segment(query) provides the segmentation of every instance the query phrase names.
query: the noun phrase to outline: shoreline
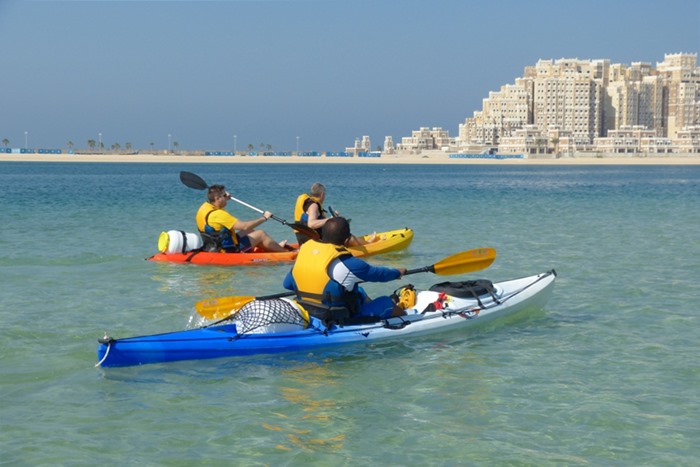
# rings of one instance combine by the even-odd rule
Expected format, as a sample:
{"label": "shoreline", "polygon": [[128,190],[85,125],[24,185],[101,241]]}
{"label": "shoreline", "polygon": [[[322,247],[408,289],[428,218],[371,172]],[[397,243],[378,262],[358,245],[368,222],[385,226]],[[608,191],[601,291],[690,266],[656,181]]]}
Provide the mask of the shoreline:
{"label": "shoreline", "polygon": [[196,163],[204,164],[211,163],[219,164],[224,163],[258,163],[367,164],[422,164],[495,165],[700,165],[700,154],[663,156],[617,155],[563,157],[559,158],[506,158],[502,159],[490,158],[450,158],[449,154],[438,151],[419,154],[390,154],[370,158],[344,157],[272,156],[225,156],[137,154],[133,155],[111,154],[16,154],[0,153],[0,162],[72,162],[95,163]]}

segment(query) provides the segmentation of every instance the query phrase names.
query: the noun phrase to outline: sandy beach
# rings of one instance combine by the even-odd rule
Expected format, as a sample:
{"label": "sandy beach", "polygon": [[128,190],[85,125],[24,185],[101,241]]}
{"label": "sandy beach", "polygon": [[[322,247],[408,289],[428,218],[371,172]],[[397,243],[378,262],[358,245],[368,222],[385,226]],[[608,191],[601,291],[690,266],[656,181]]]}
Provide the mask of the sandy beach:
{"label": "sandy beach", "polygon": [[291,163],[382,164],[482,164],[505,165],[700,165],[700,154],[694,154],[650,157],[645,155],[621,155],[611,154],[599,156],[581,154],[574,157],[522,158],[451,158],[450,154],[439,151],[425,151],[419,154],[402,153],[398,154],[385,154],[380,157],[343,157],[273,156],[216,156],[188,154],[79,154],[16,154],[0,153],[0,162],[86,162],[131,163]]}

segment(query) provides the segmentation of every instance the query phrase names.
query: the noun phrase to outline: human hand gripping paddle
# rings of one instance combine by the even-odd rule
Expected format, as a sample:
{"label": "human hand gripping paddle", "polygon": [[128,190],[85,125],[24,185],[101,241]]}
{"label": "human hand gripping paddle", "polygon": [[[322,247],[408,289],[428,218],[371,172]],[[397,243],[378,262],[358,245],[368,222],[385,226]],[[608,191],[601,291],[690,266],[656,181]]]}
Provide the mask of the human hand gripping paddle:
{"label": "human hand gripping paddle", "polygon": [[[209,187],[205,180],[193,173],[185,171],[180,171],[180,179],[183,184],[190,188],[200,190],[205,190]],[[289,223],[285,220],[273,215],[272,214],[271,218],[313,239],[318,240],[319,236],[316,231],[302,224],[296,223]],[[259,213],[264,214],[264,211],[245,202],[230,196],[230,199]]]}
{"label": "human hand gripping paddle", "polygon": [[[496,257],[496,250],[492,248],[478,248],[451,255],[432,265],[406,271],[405,275],[426,272],[430,272],[440,275],[449,275],[464,274],[485,269],[491,265]],[[286,297],[296,295],[292,291],[265,296],[230,296],[204,300],[195,303],[195,309],[200,315],[209,320],[224,319],[234,314],[245,304],[254,300],[262,300]]]}

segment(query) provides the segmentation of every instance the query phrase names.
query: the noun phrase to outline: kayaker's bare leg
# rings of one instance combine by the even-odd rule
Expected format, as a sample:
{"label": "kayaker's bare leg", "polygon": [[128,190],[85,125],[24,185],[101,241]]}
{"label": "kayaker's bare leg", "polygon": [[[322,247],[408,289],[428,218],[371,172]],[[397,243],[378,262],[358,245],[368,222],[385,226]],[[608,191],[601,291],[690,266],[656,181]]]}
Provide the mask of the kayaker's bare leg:
{"label": "kayaker's bare leg", "polygon": [[278,243],[263,230],[256,230],[247,234],[250,240],[253,247],[259,246],[263,248],[268,251],[275,252],[283,252],[290,251],[286,248],[287,240]]}
{"label": "kayaker's bare leg", "polygon": [[349,243],[349,246],[358,246],[367,244],[375,242],[378,239],[375,231],[369,238],[367,241],[364,237],[351,236]]}

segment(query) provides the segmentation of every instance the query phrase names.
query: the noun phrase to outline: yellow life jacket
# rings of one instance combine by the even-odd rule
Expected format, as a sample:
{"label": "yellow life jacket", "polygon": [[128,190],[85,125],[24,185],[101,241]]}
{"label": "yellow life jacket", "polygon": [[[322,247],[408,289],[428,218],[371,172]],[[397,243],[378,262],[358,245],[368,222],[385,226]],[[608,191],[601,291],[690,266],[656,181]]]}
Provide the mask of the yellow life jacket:
{"label": "yellow life jacket", "polygon": [[200,207],[196,215],[196,222],[199,232],[206,232],[208,216],[217,209],[214,205],[208,202],[204,202]]}
{"label": "yellow life jacket", "polygon": [[205,251],[213,251],[223,249],[229,251],[236,251],[238,248],[238,238],[234,231],[224,228],[217,230],[208,224],[208,219],[211,214],[220,209],[208,202],[204,202],[200,207],[196,215],[196,223],[204,244]]}
{"label": "yellow life jacket", "polygon": [[[345,247],[311,240],[302,245],[292,270],[292,275],[296,283],[298,299],[313,303],[329,305],[334,302],[345,300],[346,296],[324,296],[324,292],[331,279],[328,270],[330,263],[337,258],[350,254]],[[343,287],[339,285],[339,290]]]}
{"label": "yellow life jacket", "polygon": [[294,216],[295,222],[300,223],[307,225],[308,219],[306,212],[304,208],[306,201],[309,199],[318,204],[320,213],[322,218],[324,212],[323,207],[319,199],[315,197],[310,196],[305,193],[298,196],[295,206]]}

